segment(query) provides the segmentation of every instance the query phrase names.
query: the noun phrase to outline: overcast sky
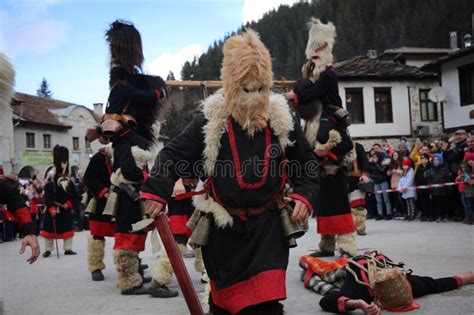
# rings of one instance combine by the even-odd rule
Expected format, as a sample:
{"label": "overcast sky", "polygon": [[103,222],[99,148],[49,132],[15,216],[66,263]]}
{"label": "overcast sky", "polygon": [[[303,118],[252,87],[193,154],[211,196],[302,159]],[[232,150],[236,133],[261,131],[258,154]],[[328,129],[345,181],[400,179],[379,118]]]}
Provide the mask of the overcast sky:
{"label": "overcast sky", "polygon": [[283,4],[293,4],[296,0],[0,0],[0,51],[6,54],[13,62],[16,72],[16,91],[34,94],[44,76],[48,81],[54,98],[91,107],[94,102],[106,102],[108,94],[108,53],[104,34],[110,23],[119,18],[132,21],[141,33],[145,58],[144,70],[148,73],[166,76],[171,69],[178,78],[182,64],[206,51],[209,45],[249,21],[260,19],[264,13]]}

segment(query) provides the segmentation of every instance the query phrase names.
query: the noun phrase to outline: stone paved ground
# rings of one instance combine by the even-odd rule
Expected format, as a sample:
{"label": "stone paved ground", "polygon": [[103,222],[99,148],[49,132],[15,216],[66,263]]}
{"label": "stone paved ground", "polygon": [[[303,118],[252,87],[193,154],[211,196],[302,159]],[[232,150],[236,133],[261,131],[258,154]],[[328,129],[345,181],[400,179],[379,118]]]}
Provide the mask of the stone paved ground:
{"label": "stone paved ground", "polygon": [[[178,298],[164,300],[151,298],[147,296],[129,297],[121,296],[115,286],[115,276],[112,258],[112,240],[107,240],[105,282],[92,282],[86,267],[86,246],[87,232],[76,233],[74,248],[79,254],[75,256],[62,256],[58,261],[54,255],[46,259],[41,257],[38,262],[30,266],[26,264],[26,258],[17,254],[20,245],[19,241],[0,244],[0,296],[5,314],[174,314],[187,314],[187,308],[181,294]],[[458,274],[464,271],[474,269],[474,226],[468,226],[457,223],[436,223],[369,220],[368,225],[368,236],[358,238],[358,246],[360,250],[375,249],[383,250],[387,255],[397,261],[403,261],[418,274],[440,277]],[[323,314],[318,304],[320,296],[304,288],[299,280],[300,270],[297,258],[315,248],[318,240],[314,233],[314,222],[311,222],[311,232],[299,240],[299,246],[291,251],[291,255],[287,278],[288,298],[284,303],[287,314]],[[410,313],[414,314],[474,314],[474,285],[459,290],[418,299],[421,309]],[[199,276],[192,268],[192,259],[185,259],[196,288],[202,294],[203,288],[199,281]],[[142,254],[144,262],[151,266],[155,259],[149,249]],[[171,287],[178,288],[175,279]]]}

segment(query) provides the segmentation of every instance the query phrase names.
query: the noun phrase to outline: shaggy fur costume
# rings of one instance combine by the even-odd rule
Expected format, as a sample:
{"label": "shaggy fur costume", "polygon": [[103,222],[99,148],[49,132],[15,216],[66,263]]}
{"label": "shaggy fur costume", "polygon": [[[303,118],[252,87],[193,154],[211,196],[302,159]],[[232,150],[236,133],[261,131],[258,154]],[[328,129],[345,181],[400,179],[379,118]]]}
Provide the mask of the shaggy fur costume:
{"label": "shaggy fur costume", "polygon": [[6,56],[2,53],[0,53],[0,109],[10,109],[10,101],[13,95],[14,91],[13,87],[15,79],[15,73],[14,69],[12,65]]}
{"label": "shaggy fur costume", "polygon": [[233,36],[226,41],[223,48],[224,55],[221,72],[221,78],[223,82],[223,89],[225,97],[225,109],[239,124],[252,137],[256,131],[261,130],[266,127],[270,115],[269,98],[273,75],[270,54],[268,50],[260,40],[259,35],[251,29],[247,29],[242,35]]}
{"label": "shaggy fur costume", "polygon": [[356,256],[357,254],[357,248],[355,238],[355,233],[353,232],[351,233],[337,235],[336,238],[337,243],[336,248],[338,250],[343,251],[352,256]]}
{"label": "shaggy fur costume", "polygon": [[[133,157],[138,168],[143,169],[149,162],[153,160],[153,156],[151,151],[141,149],[137,146],[133,146],[131,149]],[[130,181],[125,178],[122,174],[120,167],[111,176],[111,184],[117,186],[121,184],[135,184],[135,182]]]}
{"label": "shaggy fur costume", "polygon": [[198,248],[194,250],[195,254],[194,266],[196,271],[200,273],[203,273],[205,270],[201,248]]}
{"label": "shaggy fur costume", "polygon": [[132,289],[141,285],[142,283],[142,278],[139,273],[139,264],[138,253],[134,251],[124,250],[114,250],[114,262],[116,267],[117,273],[117,287],[123,292]]}
{"label": "shaggy fur costume", "polygon": [[355,237],[354,233],[346,233],[348,234],[334,235],[326,235],[322,234],[321,239],[319,245],[320,249],[324,251],[331,251],[339,250],[343,251],[352,256],[355,256],[357,253],[357,249],[355,241]]}
{"label": "shaggy fur costume", "polygon": [[318,112],[315,117],[311,120],[306,122],[305,129],[304,127],[305,136],[309,143],[315,150],[321,148],[328,151],[337,146],[337,144],[341,142],[341,134],[337,130],[333,129],[329,131],[329,138],[326,143],[322,144],[317,141],[317,136],[320,124],[320,120],[322,111],[322,107],[321,106]]}
{"label": "shaggy fur costume", "polygon": [[88,237],[87,251],[88,257],[87,255],[87,260],[88,268],[89,272],[93,272],[97,270],[101,270],[105,269],[104,259],[105,253],[105,240],[101,240],[95,239],[91,236]]}
{"label": "shaggy fur costume", "polygon": [[[213,174],[215,165],[221,144],[221,137],[227,130],[226,120],[230,113],[225,109],[225,98],[221,89],[206,100],[203,108],[203,112],[208,122],[206,124],[203,129],[205,137],[205,146],[203,154],[204,164],[204,168],[207,175]],[[274,135],[278,137],[280,146],[283,152],[289,146],[294,145],[289,139],[289,133],[294,129],[293,120],[286,101],[283,96],[271,93],[269,103],[269,123]],[[233,220],[226,210],[211,197],[204,194],[193,196],[193,203],[196,209],[205,213],[212,213],[216,225],[220,228],[224,228],[233,224]],[[196,189],[197,191],[203,189],[203,185],[201,182]]]}
{"label": "shaggy fur costume", "polygon": [[[214,167],[219,153],[222,135],[227,131],[227,127],[226,120],[230,114],[234,117],[234,113],[227,110],[225,103],[228,97],[225,95],[223,90],[219,90],[207,99],[203,108],[203,113],[208,122],[206,124],[203,129],[205,137],[204,141],[205,147],[203,152],[204,168],[207,176],[214,174]],[[269,123],[274,135],[278,137],[280,146],[283,151],[289,146],[294,145],[289,139],[289,133],[294,129],[293,120],[287,103],[285,99],[282,95],[274,94],[270,94],[269,99]]]}
{"label": "shaggy fur costume", "polygon": [[366,219],[367,213],[368,213],[366,209],[364,208],[355,208],[351,209],[356,227],[356,230],[359,232],[365,232],[366,228],[366,223],[365,225]]}
{"label": "shaggy fur costume", "polygon": [[333,58],[332,51],[336,36],[336,32],[334,24],[330,22],[327,24],[323,24],[319,19],[311,18],[308,23],[309,35],[306,51],[306,56],[308,63],[303,67],[308,67],[310,62],[315,65],[312,72],[307,78],[307,69],[303,68],[303,76],[314,82],[319,78],[320,73],[326,69],[326,67],[333,63]]}
{"label": "shaggy fur costume", "polygon": [[[153,268],[152,273],[152,278],[161,285],[167,285],[171,283],[172,277],[174,273],[172,266],[166,251],[163,251],[159,259]],[[182,256],[186,251],[186,245],[177,243],[177,246]]]}

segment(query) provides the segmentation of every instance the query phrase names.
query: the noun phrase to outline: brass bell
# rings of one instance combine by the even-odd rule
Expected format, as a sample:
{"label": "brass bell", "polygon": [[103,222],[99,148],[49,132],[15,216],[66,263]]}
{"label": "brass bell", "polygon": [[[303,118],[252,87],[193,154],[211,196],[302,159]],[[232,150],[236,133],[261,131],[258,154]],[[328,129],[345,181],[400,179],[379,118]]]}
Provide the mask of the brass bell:
{"label": "brass bell", "polygon": [[116,217],[118,209],[119,204],[118,201],[118,197],[119,197],[117,189],[114,187],[111,191],[108,198],[103,212],[102,215],[106,216],[110,216],[114,218]]}
{"label": "brass bell", "polygon": [[194,230],[189,239],[189,243],[192,248],[197,248],[203,246],[207,246],[210,232],[210,226],[211,222],[208,216],[202,216],[194,229]]}
{"label": "brass bell", "polygon": [[283,230],[289,246],[290,248],[296,246],[296,239],[299,238],[304,235],[305,232],[304,229],[299,222],[294,222],[291,218],[291,214],[290,209],[288,207],[281,209],[280,213]]}
{"label": "brass bell", "polygon": [[201,216],[201,211],[196,209],[193,213],[192,215],[189,219],[186,224],[187,228],[188,228],[193,231],[198,223]]}
{"label": "brass bell", "polygon": [[90,199],[85,210],[85,215],[89,215],[94,214],[96,213],[97,205],[98,203],[96,198],[94,197]]}

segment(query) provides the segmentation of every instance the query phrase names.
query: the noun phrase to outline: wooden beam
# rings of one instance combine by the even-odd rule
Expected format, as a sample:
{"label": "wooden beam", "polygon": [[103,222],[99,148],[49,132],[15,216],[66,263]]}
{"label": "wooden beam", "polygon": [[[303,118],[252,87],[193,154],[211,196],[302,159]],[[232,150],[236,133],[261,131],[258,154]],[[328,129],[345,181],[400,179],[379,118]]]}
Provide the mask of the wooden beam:
{"label": "wooden beam", "polygon": [[[168,80],[166,82],[167,86],[172,87],[187,87],[194,88],[205,87],[209,89],[218,89],[222,87],[222,81],[213,80],[205,81],[186,81]],[[294,85],[295,81],[284,80],[282,81],[273,81],[273,88],[290,88]]]}

